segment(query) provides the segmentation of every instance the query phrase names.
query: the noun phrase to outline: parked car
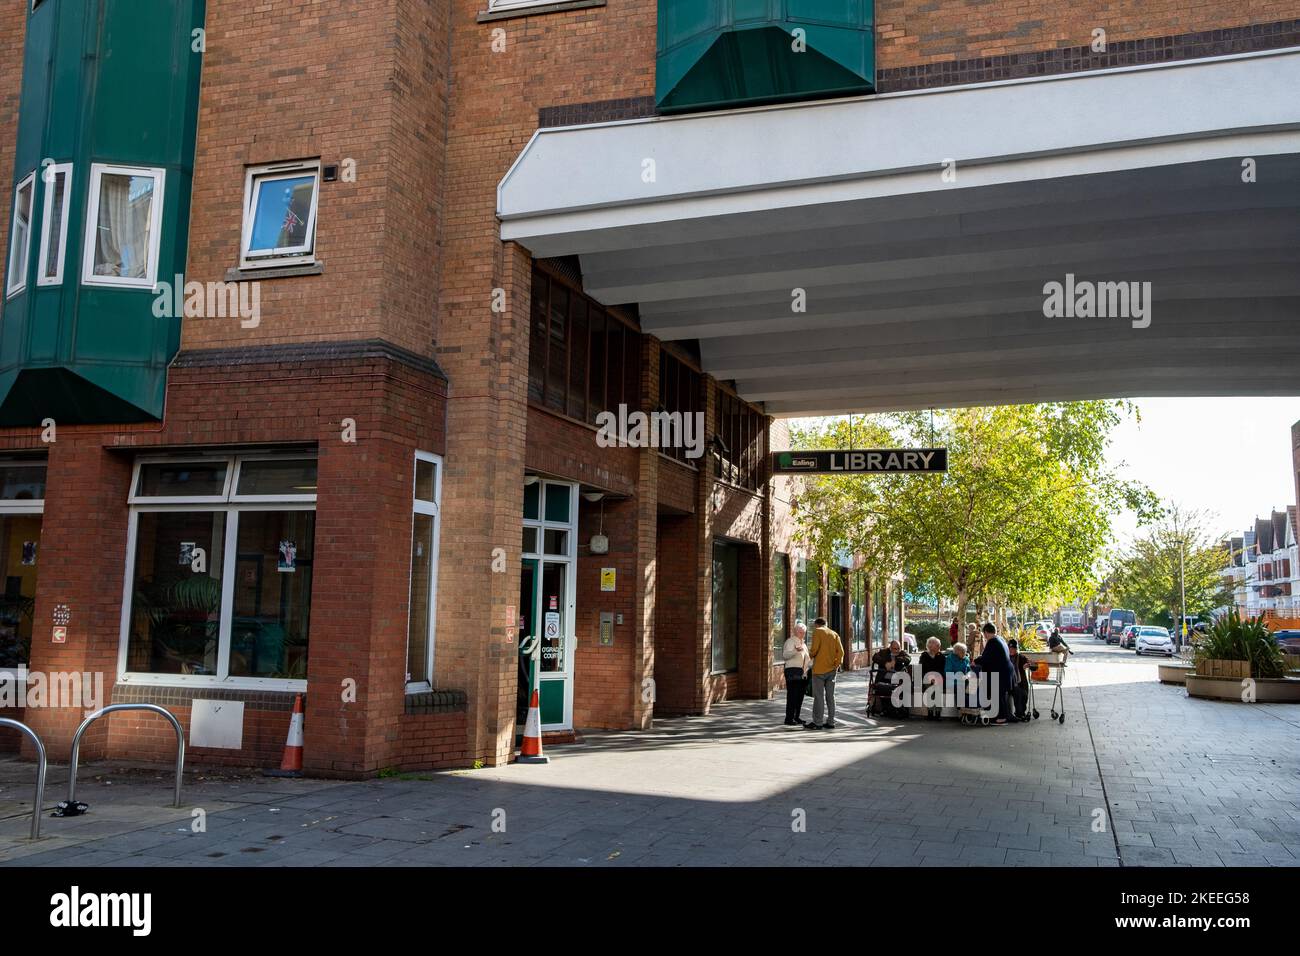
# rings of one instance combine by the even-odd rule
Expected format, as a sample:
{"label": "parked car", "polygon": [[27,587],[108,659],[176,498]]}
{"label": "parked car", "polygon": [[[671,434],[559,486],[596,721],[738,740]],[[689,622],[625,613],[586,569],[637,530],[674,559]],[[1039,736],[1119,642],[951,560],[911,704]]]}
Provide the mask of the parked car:
{"label": "parked car", "polygon": [[1133,646],[1133,641],[1135,633],[1140,625],[1131,624],[1126,626],[1120,631],[1116,641],[1121,649],[1127,649]]}
{"label": "parked car", "polygon": [[1035,634],[1038,638],[1045,640],[1051,635],[1055,626],[1051,620],[1038,621],[1034,626]]}
{"label": "parked car", "polygon": [[1300,630],[1290,629],[1284,629],[1273,632],[1273,636],[1284,652],[1289,655],[1300,655]]}
{"label": "parked car", "polygon": [[1133,643],[1136,655],[1140,656],[1146,653],[1158,653],[1172,658],[1174,651],[1173,641],[1167,628],[1159,626],[1139,626],[1134,629]]}

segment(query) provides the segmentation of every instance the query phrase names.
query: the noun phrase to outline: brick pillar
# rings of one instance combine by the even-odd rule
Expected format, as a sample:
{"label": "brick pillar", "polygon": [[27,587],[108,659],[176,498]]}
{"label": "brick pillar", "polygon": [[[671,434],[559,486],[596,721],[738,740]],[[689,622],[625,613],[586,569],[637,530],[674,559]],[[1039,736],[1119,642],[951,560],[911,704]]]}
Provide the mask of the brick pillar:
{"label": "brick pillar", "polygon": [[[636,498],[636,530],[633,633],[635,643],[632,656],[632,725],[645,730],[651,725],[654,706],[653,682],[655,674],[654,640],[658,566],[657,557],[658,510],[657,501],[659,454],[655,448],[639,450]],[[659,396],[659,341],[647,335],[642,337],[641,408],[656,409]]]}
{"label": "brick pillar", "polygon": [[[449,243],[444,252],[447,274],[436,357],[449,379],[446,473],[443,494],[435,682],[439,688],[464,690],[468,696],[467,731],[471,755],[489,765],[508,763],[513,751],[517,682],[517,641],[505,639],[517,622],[507,619],[507,608],[518,608],[526,432],[531,258],[521,246],[493,241],[487,250],[482,242],[467,239]],[[504,549],[504,572],[492,572],[494,549]],[[493,289],[504,291],[504,310],[493,312]]]}
{"label": "brick pillar", "polygon": [[712,658],[712,618],[713,612],[712,589],[713,576],[712,572],[715,502],[714,496],[715,480],[714,456],[710,441],[716,431],[717,409],[716,390],[707,376],[701,376],[702,403],[705,425],[705,455],[700,459],[695,501],[697,548],[695,574],[699,582],[697,626],[694,632],[697,650],[696,693],[693,713],[708,713],[713,699]]}
{"label": "brick pillar", "polygon": [[[109,704],[118,668],[123,580],[128,519],[127,501],[132,470],[132,458],[102,448],[102,435],[66,427],[57,431],[57,440],[49,445],[47,484],[39,552],[30,671],[98,675],[104,688],[100,707]],[[90,688],[83,685],[83,706],[27,707],[24,720],[40,735],[51,760],[64,761],[69,758],[72,736],[92,702],[84,698]],[[95,724],[83,739],[81,754],[83,761],[104,756],[109,717]],[[66,644],[51,643],[55,605],[67,605],[71,611]],[[28,741],[22,751],[25,756],[35,756]]]}

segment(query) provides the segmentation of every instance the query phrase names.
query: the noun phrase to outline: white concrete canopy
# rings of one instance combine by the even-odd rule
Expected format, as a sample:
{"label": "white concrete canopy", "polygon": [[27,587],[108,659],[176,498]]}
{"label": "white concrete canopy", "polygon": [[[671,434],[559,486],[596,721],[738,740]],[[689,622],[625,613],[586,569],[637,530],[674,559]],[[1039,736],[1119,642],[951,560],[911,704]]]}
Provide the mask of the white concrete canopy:
{"label": "white concrete canopy", "polygon": [[[539,130],[499,186],[501,238],[520,242],[536,256],[578,255],[587,292],[606,304],[638,304],[643,330],[664,339],[699,339],[704,368],[777,416],[1131,395],[1300,394],[1300,49],[1259,54],[767,108]],[[1150,325],[1136,329],[1129,318],[1045,318],[1044,284],[1068,280],[1151,283]],[[806,312],[791,307],[796,288],[806,295]]]}

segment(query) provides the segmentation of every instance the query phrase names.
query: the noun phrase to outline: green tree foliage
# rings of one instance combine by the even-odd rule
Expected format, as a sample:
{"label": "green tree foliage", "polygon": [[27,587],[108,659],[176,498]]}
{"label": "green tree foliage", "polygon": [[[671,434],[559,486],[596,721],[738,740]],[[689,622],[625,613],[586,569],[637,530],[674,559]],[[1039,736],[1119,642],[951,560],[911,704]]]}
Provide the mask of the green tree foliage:
{"label": "green tree foliage", "polygon": [[[1094,561],[1109,540],[1111,517],[1125,507],[1135,509],[1143,521],[1156,513],[1156,501],[1146,487],[1120,479],[1105,454],[1110,432],[1126,416],[1137,412],[1130,402],[1092,401],[901,413],[857,419],[853,428],[853,447],[947,447],[949,470],[944,474],[836,475],[805,478],[796,513],[803,533],[819,559],[827,560],[841,547],[861,554],[871,574],[905,566],[909,580],[955,600],[963,616],[972,599],[995,598],[1005,605],[1040,604],[1083,596],[1095,586]],[[829,419],[812,428],[793,430],[792,443],[795,448],[851,448],[847,419]]]}
{"label": "green tree foliage", "polygon": [[1182,578],[1186,584],[1187,615],[1203,615],[1232,601],[1232,593],[1222,577],[1228,558],[1228,553],[1216,543],[1218,539],[1210,530],[1207,516],[1202,512],[1169,505],[1155,524],[1137,539],[1115,566],[1110,576],[1108,595],[1116,605],[1132,609],[1140,620],[1173,622],[1181,612],[1180,551],[1183,555]]}

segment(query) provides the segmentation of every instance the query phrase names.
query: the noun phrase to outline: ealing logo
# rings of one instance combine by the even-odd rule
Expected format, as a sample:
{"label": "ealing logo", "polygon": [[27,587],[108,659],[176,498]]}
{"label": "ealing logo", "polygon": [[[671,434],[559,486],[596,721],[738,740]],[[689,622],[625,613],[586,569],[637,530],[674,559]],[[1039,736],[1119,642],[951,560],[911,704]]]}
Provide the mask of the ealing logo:
{"label": "ealing logo", "polygon": [[626,404],[619,404],[617,416],[613,411],[602,411],[595,418],[599,429],[596,440],[599,447],[668,448],[686,448],[686,458],[696,459],[703,455],[704,441],[704,412],[689,413],[656,411],[649,414],[641,411],[629,412]]}
{"label": "ealing logo", "polygon": [[148,936],[151,931],[151,893],[81,893],[78,886],[73,885],[69,893],[57,893],[51,897],[50,925],[60,928],[97,927],[130,927],[136,937]]}
{"label": "ealing logo", "polygon": [[1042,309],[1044,317],[1051,318],[1131,318],[1133,328],[1144,329],[1151,325],[1152,282],[1094,282],[1086,280],[1077,281],[1071,272],[1064,283],[1052,281],[1043,286],[1044,303]]}

